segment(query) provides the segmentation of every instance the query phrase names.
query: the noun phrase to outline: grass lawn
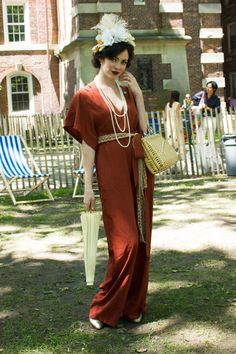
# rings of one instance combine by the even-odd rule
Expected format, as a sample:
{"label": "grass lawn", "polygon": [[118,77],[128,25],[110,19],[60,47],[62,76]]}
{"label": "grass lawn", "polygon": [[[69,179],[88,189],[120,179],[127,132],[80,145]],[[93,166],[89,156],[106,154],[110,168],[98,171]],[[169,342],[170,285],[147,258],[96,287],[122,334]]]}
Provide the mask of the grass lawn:
{"label": "grass lawn", "polygon": [[[156,185],[154,205],[154,240],[152,250],[148,302],[148,312],[140,325],[121,321],[117,329],[105,328],[100,331],[93,330],[88,322],[88,311],[91,300],[103,278],[106,266],[107,254],[106,242],[102,226],[99,237],[95,285],[91,287],[86,287],[83,260],[83,244],[80,221],[80,213],[83,207],[80,199],[71,199],[72,190],[61,190],[54,192],[55,202],[28,204],[13,207],[8,197],[1,197],[0,204],[0,352],[8,354],[50,354],[54,353],[117,354],[151,353],[170,354],[188,354],[192,353],[215,354],[236,354],[236,271],[235,262],[236,254],[235,243],[226,247],[232,233],[236,231],[236,179],[218,178],[203,178],[201,179],[171,182],[161,182]],[[215,224],[219,230],[219,235],[211,236],[204,227]],[[181,237],[184,232],[188,244],[181,244]],[[196,232],[187,234],[185,230],[191,230],[190,225]],[[202,241],[201,248],[193,244]]]}

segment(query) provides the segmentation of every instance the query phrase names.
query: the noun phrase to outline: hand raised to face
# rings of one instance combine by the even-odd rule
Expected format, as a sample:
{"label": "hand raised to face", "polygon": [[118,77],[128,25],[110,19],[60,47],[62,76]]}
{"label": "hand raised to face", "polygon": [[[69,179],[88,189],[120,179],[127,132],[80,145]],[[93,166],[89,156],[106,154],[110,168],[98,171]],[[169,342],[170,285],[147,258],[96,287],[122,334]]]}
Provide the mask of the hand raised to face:
{"label": "hand raised to face", "polygon": [[134,96],[138,95],[142,92],[138,83],[136,79],[130,72],[126,71],[124,71],[124,73],[119,77],[119,81],[123,82],[127,84],[131,90]]}

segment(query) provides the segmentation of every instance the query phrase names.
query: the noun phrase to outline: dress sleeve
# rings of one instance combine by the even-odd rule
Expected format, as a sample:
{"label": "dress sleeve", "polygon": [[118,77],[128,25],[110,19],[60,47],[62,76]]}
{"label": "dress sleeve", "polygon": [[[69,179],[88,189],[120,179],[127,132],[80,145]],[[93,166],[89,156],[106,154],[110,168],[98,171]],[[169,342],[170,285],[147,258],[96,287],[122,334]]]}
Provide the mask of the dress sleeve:
{"label": "dress sleeve", "polygon": [[77,92],[74,96],[70,105],[64,124],[64,129],[75,139],[81,143],[84,141],[91,147],[95,150],[97,149],[98,139],[94,120],[91,114],[89,107],[88,93],[82,89]]}

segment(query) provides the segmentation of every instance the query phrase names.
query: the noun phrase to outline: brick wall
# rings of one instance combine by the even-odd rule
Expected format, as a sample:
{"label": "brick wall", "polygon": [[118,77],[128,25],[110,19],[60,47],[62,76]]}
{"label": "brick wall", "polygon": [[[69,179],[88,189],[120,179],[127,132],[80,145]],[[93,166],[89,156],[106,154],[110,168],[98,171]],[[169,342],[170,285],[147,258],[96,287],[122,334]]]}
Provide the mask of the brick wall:
{"label": "brick wall", "polygon": [[230,74],[231,74],[236,72],[236,53],[234,52],[230,52],[228,34],[229,36],[228,29],[228,25],[233,22],[236,22],[236,9],[235,4],[228,5],[227,6],[223,0],[222,5],[223,9],[222,13],[222,17],[221,17],[224,34],[223,41],[223,49],[225,56],[224,71],[226,83],[226,87],[225,94],[226,98],[232,96],[231,87]]}
{"label": "brick wall", "polygon": [[[134,5],[134,0],[121,0],[122,10],[121,15],[128,23],[130,29],[139,30],[159,30],[161,35],[162,30],[168,30],[172,28],[181,28],[186,35],[191,36],[192,40],[186,47],[187,60],[188,64],[188,70],[190,85],[190,91],[192,94],[198,91],[202,88],[202,79],[216,74],[222,76],[222,68],[220,64],[214,65],[201,65],[201,53],[217,52],[221,45],[221,39],[212,39],[200,40],[199,36],[201,28],[217,28],[221,27],[220,14],[199,14],[199,4],[220,3],[220,0],[213,1],[191,0],[172,0],[171,2],[183,4],[183,12],[176,13],[174,12],[159,12],[159,3],[165,4],[171,1],[167,0],[156,1],[148,0],[145,1],[145,6],[139,5]],[[156,61],[160,60],[153,56],[153,78],[159,77],[160,84],[151,93],[144,92],[146,103],[150,101],[152,106],[157,106],[165,99],[166,93],[163,89],[163,79],[171,79],[171,69],[169,66],[166,72],[164,66],[160,69]],[[73,33],[76,34],[80,30],[88,30],[97,23],[102,15],[101,13],[82,13],[73,19]],[[97,3],[92,0],[87,1],[85,0],[79,1],[73,0],[73,7],[79,4],[92,3]],[[104,0],[103,2],[119,2],[115,0],[114,1]],[[135,61],[131,69],[135,71]],[[155,44],[150,40],[150,46]],[[153,80],[158,83],[158,78]],[[158,70],[158,75],[156,75],[156,70]],[[138,46],[138,37],[136,42]],[[159,97],[165,97],[160,100]],[[171,11],[170,6],[168,11]]]}
{"label": "brick wall", "polygon": [[[202,73],[204,78],[213,78],[216,82],[220,78],[224,76],[223,73],[223,66],[221,62],[220,63],[222,51],[222,38],[216,38],[212,39],[210,38],[200,38],[201,43],[202,53],[205,53],[208,57],[208,59],[215,62],[203,62],[202,67]],[[199,14],[201,29],[221,29],[221,15],[218,13],[201,13]],[[224,91],[222,87],[218,91],[218,95],[221,95],[223,99],[223,93]],[[211,58],[211,53],[219,53],[219,55],[215,55],[212,60]],[[204,2],[209,4],[212,3],[220,3],[220,1],[216,1],[212,2],[211,1],[207,2]]]}
{"label": "brick wall", "polygon": [[216,39],[211,38],[207,39],[203,39],[205,40],[201,42],[202,52],[206,53],[209,52],[217,52],[217,48],[219,51],[222,47],[222,40],[220,39]]}
{"label": "brick wall", "polygon": [[176,14],[172,13],[168,14],[163,13],[161,16],[161,28],[172,28],[176,27],[180,28],[183,27],[183,21],[182,14]]}
{"label": "brick wall", "polygon": [[3,15],[2,6],[0,6],[0,44],[3,44],[4,42],[4,35],[3,20]]}
{"label": "brick wall", "polygon": [[160,20],[158,1],[146,0],[145,2],[145,6],[141,6],[134,5],[134,1],[132,0],[125,0],[127,1],[122,1],[122,17],[128,22],[130,30],[131,29],[154,29],[159,28],[161,23]]}
{"label": "brick wall", "polygon": [[7,100],[5,101],[7,91],[6,86],[6,75],[13,73],[17,74],[15,66],[16,63],[23,63],[22,71],[28,73],[32,74],[34,95],[35,111],[36,113],[47,112],[59,112],[59,76],[58,59],[53,55],[50,56],[49,61],[50,73],[48,70],[48,59],[44,52],[29,52],[25,55],[19,52],[16,52],[10,56],[6,56],[0,57],[1,61],[3,57],[8,58],[4,65],[2,62],[0,69],[0,81],[2,81],[3,90],[1,91],[0,98],[0,102],[1,112],[6,114],[8,109],[7,104]]}
{"label": "brick wall", "polygon": [[183,0],[183,7],[184,11],[183,18],[183,27],[184,25],[186,35],[191,36],[192,40],[186,47],[187,58],[188,62],[188,67],[190,82],[190,91],[192,94],[198,91],[202,88],[202,74],[200,61],[201,49],[200,41],[199,37],[200,25],[200,19],[198,15],[198,1],[191,1]]}
{"label": "brick wall", "polygon": [[[48,40],[50,44],[54,44],[58,42],[58,35],[57,12],[57,4],[56,0],[51,0],[46,2],[47,9],[45,6],[45,0],[38,0],[37,2],[34,0],[29,0],[28,4],[29,8],[30,17],[30,21],[31,43],[47,43],[47,33],[46,28],[48,25]],[[45,16],[47,12],[47,17]]]}
{"label": "brick wall", "polygon": [[98,14],[84,14],[76,17],[78,22],[78,26],[79,30],[89,30],[98,23],[100,19]]}
{"label": "brick wall", "polygon": [[138,67],[137,63],[140,58],[147,59],[151,59],[152,63],[153,81],[153,91],[143,91],[145,104],[146,109],[150,111],[159,109],[163,109],[167,101],[168,95],[169,97],[169,92],[163,89],[163,79],[171,79],[171,68],[170,64],[163,64],[162,59],[160,54],[154,55],[136,55],[133,61],[129,70],[137,78],[139,77],[138,72]]}
{"label": "brick wall", "polygon": [[218,14],[201,14],[200,21],[201,19],[201,27],[210,28],[217,28],[221,27],[221,16]]}
{"label": "brick wall", "polygon": [[6,78],[4,78],[1,83],[2,89],[0,92],[0,110],[1,114],[7,114],[8,110],[8,104],[7,93],[7,89]]}
{"label": "brick wall", "polygon": [[[48,55],[46,50],[42,51],[36,50],[26,50],[24,45],[28,46],[38,44],[56,44],[58,40],[57,7],[57,0],[52,0],[46,1],[47,9],[45,9],[45,0],[39,0],[36,2],[33,0],[28,1],[30,27],[26,29],[30,31],[30,43],[13,43],[14,49],[13,50],[0,51],[0,82],[2,82],[3,89],[0,95],[0,105],[2,113],[8,113],[7,100],[6,76],[13,73],[17,75],[16,64],[22,64],[22,71],[32,75],[35,112],[35,113],[48,112],[59,112],[59,67],[58,60],[54,55],[53,51]],[[4,43],[3,36],[2,5],[0,7],[0,44],[7,44],[8,48],[10,44]],[[19,51],[15,50],[18,44]],[[19,50],[22,46],[22,51]]]}

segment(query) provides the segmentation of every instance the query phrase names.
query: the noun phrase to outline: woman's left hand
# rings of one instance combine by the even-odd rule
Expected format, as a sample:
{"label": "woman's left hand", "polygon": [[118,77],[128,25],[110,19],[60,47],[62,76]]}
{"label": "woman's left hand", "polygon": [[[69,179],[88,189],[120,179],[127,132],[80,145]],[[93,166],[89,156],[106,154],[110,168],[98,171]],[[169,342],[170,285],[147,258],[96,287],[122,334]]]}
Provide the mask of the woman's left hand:
{"label": "woman's left hand", "polygon": [[128,85],[132,92],[134,96],[138,96],[138,95],[142,94],[142,92],[138,83],[136,79],[130,72],[126,71],[119,77],[119,81],[123,81],[128,83]]}

